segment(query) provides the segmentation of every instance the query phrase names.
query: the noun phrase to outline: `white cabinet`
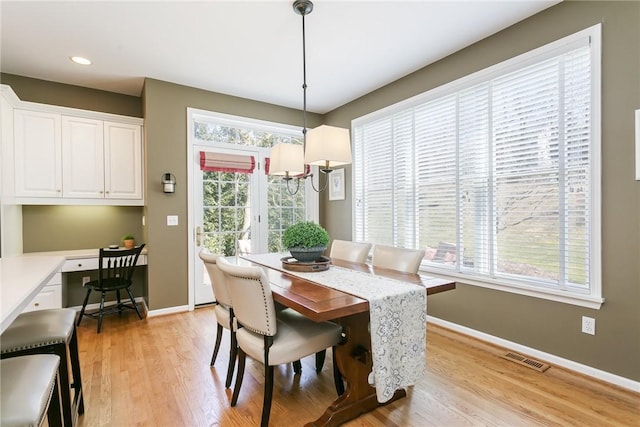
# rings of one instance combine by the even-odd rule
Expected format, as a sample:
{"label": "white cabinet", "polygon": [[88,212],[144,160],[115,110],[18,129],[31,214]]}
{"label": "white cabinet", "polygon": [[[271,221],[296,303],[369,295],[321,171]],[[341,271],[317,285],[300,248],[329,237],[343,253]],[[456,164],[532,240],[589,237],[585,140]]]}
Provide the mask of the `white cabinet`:
{"label": "white cabinet", "polygon": [[103,121],[91,119],[62,116],[63,184],[63,197],[82,198],[104,198],[104,142]]}
{"label": "white cabinet", "polygon": [[113,199],[142,199],[142,142],[140,126],[122,123],[108,122],[104,121],[104,138],[105,142],[104,151],[104,169],[105,197]]}
{"label": "white cabinet", "polygon": [[143,205],[143,161],[142,126],[134,123],[142,119],[126,118],[122,122],[104,120],[100,117],[117,118],[122,116],[95,113],[96,118],[92,118],[89,112],[83,112],[78,116],[52,112],[44,112],[15,109],[14,113],[15,191],[16,202],[23,204],[88,204]]}
{"label": "white cabinet", "polygon": [[15,109],[14,111],[15,195],[19,197],[62,197],[62,154],[61,131],[61,114],[56,114]]}
{"label": "white cabinet", "polygon": [[45,286],[34,298],[23,311],[24,312],[56,308],[62,308],[62,282],[61,273],[57,272],[53,277]]}

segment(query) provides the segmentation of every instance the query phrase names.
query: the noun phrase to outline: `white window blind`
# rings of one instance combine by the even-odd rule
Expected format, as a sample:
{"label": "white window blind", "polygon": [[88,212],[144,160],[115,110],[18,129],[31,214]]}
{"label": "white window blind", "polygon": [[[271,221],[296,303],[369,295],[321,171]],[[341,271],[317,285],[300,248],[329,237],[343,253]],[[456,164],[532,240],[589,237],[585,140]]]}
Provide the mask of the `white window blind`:
{"label": "white window blind", "polygon": [[384,110],[356,120],[353,124],[354,144],[355,240],[412,248],[427,248],[423,267],[494,284],[600,298],[599,277],[593,277],[600,267],[593,244],[599,244],[599,211],[592,195],[599,192],[599,157],[599,132],[593,132],[600,121],[593,103],[599,96],[599,28],[590,29]]}

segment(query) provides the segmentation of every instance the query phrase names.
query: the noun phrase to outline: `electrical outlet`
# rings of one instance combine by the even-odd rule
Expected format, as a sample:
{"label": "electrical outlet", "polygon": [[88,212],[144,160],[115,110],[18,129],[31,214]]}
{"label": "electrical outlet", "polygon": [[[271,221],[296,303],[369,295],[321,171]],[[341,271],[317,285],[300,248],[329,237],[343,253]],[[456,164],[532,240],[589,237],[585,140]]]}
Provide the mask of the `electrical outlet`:
{"label": "electrical outlet", "polygon": [[83,287],[91,280],[89,276],[84,276],[82,279],[82,287]]}
{"label": "electrical outlet", "polygon": [[590,317],[582,316],[582,332],[587,334],[594,335],[595,335],[595,319]]}

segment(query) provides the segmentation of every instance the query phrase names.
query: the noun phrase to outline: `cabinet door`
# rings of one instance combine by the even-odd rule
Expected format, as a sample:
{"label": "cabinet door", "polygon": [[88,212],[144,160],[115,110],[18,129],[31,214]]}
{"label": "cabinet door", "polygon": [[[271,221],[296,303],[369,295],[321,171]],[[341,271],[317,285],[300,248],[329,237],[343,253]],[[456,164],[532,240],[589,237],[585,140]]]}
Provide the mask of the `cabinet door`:
{"label": "cabinet door", "polygon": [[112,122],[104,122],[105,163],[105,197],[115,199],[142,199],[142,150],[141,127],[138,125],[124,124]]}
{"label": "cabinet door", "polygon": [[63,180],[63,196],[77,198],[104,198],[104,155],[103,132],[103,122],[99,120],[62,116],[62,123]]}
{"label": "cabinet door", "polygon": [[34,197],[62,197],[62,184],[61,115],[48,113],[15,109],[14,114],[15,160],[15,196]]}

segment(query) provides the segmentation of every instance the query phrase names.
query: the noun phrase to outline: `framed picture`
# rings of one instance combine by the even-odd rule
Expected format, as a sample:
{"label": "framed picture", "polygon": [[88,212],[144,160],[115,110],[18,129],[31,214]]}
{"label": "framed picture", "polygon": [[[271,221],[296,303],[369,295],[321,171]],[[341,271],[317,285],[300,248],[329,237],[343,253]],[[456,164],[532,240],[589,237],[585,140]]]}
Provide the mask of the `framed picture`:
{"label": "framed picture", "polygon": [[635,179],[640,181],[640,109],[635,110]]}
{"label": "framed picture", "polygon": [[328,175],[329,183],[328,182],[329,190],[329,200],[345,200],[345,181],[344,168],[340,169],[336,169]]}

